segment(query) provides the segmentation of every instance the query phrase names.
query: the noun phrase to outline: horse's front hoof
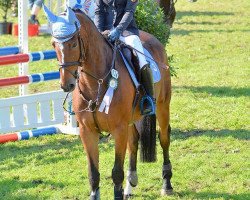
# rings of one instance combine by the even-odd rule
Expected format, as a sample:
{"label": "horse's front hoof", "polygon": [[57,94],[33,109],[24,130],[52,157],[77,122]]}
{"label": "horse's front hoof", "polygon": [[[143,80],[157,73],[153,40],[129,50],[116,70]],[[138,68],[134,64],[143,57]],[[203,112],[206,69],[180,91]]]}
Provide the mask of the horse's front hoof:
{"label": "horse's front hoof", "polygon": [[114,186],[114,199],[117,200],[123,200],[124,197],[123,190],[122,186]]}
{"label": "horse's front hoof", "polygon": [[133,195],[131,194],[124,194],[124,198],[122,199],[126,200],[131,199]]}
{"label": "horse's front hoof", "polygon": [[168,196],[173,195],[174,191],[173,193],[173,189],[161,189],[161,195],[164,196]]}
{"label": "horse's front hoof", "polygon": [[91,200],[100,200],[100,192],[99,187],[98,187],[95,192],[91,192],[90,199]]}

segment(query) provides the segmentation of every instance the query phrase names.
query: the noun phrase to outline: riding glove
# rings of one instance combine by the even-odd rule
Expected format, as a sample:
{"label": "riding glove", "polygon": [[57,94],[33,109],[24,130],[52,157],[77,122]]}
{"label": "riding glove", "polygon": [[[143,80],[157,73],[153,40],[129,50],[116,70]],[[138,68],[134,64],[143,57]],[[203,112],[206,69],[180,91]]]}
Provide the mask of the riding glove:
{"label": "riding glove", "polygon": [[114,29],[109,33],[108,37],[111,42],[113,42],[117,40],[117,38],[118,40],[121,34],[120,31],[116,28]]}

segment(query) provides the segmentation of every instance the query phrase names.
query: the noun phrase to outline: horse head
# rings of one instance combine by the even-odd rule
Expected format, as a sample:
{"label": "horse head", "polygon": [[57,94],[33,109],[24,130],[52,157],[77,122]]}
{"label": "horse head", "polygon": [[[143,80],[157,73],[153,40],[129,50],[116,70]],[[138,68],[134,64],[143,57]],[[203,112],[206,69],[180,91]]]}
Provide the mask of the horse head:
{"label": "horse head", "polygon": [[54,15],[44,4],[44,10],[46,14],[48,20],[52,25],[52,33],[51,31],[52,39],[52,45],[56,51],[57,57],[59,63],[60,79],[61,88],[66,92],[70,92],[73,91],[76,85],[76,81],[78,77],[78,67],[81,66],[84,60],[84,56],[83,41],[80,36],[80,31],[81,27],[80,22],[76,16],[76,15],[72,9],[68,7],[65,12],[58,16]]}

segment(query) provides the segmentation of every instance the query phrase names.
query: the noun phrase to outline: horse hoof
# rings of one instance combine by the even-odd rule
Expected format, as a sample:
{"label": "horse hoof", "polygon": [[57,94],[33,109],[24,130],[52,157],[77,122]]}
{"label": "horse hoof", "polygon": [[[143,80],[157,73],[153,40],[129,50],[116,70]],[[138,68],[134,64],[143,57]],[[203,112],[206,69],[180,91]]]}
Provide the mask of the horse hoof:
{"label": "horse hoof", "polygon": [[124,200],[126,200],[131,199],[133,195],[131,194],[124,194]]}
{"label": "horse hoof", "polygon": [[90,200],[100,200],[100,193],[99,186],[94,193],[93,191],[90,196]]}
{"label": "horse hoof", "polygon": [[168,196],[173,195],[173,189],[162,189],[161,191],[161,195],[164,196]]}

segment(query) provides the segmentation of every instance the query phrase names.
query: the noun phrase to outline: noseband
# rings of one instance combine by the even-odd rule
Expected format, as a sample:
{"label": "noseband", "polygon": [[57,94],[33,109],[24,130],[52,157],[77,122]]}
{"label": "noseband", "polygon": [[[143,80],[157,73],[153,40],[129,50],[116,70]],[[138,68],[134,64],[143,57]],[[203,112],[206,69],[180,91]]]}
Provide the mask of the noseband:
{"label": "noseband", "polygon": [[62,69],[64,69],[70,73],[75,79],[78,79],[78,75],[77,71],[76,74],[72,73],[71,71],[67,69],[67,67],[74,66],[82,66],[82,63],[85,61],[86,57],[84,49],[84,44],[82,38],[80,37],[80,33],[79,29],[76,22],[75,22],[76,30],[73,34],[63,37],[58,37],[51,35],[55,38],[60,40],[61,39],[73,38],[77,33],[77,35],[78,43],[80,52],[78,61],[67,62],[59,63],[59,72]]}

